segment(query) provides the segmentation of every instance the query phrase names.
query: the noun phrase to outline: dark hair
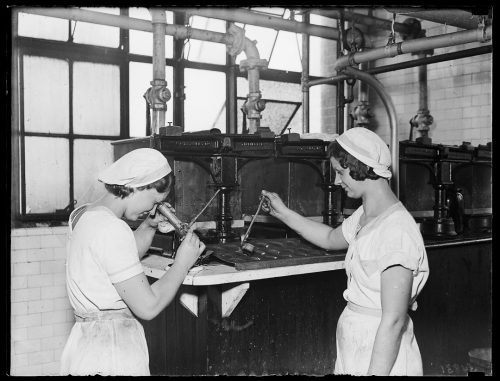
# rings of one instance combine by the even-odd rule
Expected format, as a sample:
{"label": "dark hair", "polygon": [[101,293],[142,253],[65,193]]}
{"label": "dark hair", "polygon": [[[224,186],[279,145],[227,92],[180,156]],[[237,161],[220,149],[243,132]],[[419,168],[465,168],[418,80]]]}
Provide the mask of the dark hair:
{"label": "dark hair", "polygon": [[375,180],[382,177],[373,172],[373,168],[363,163],[356,158],[345,150],[338,142],[334,141],[329,144],[328,149],[328,158],[333,157],[340,163],[341,167],[350,170],[349,174],[353,179],[358,181],[362,181],[368,178],[369,179]]}
{"label": "dark hair", "polygon": [[140,191],[148,189],[156,189],[157,192],[162,193],[167,191],[171,188],[174,178],[171,172],[162,178],[150,184],[141,187],[133,188],[121,185],[108,184],[104,184],[106,189],[111,193],[116,196],[122,198],[126,198],[136,190]]}

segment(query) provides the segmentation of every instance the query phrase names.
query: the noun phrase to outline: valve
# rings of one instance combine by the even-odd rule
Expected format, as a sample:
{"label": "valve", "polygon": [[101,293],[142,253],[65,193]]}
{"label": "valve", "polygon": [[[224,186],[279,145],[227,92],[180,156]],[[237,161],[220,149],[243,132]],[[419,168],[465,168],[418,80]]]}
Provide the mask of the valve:
{"label": "valve", "polygon": [[166,110],[167,108],[166,102],[171,99],[171,94],[166,86],[167,84],[166,80],[156,79],[149,83],[153,86],[149,88],[144,95],[144,97],[150,106],[154,110]]}

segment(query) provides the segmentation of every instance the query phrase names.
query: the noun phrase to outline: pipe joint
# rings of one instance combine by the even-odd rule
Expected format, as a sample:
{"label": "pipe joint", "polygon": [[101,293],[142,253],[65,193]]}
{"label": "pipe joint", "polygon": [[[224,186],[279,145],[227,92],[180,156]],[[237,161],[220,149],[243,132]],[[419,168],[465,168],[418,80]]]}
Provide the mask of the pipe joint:
{"label": "pipe joint", "polygon": [[153,86],[148,89],[144,95],[144,97],[150,106],[154,110],[166,110],[167,108],[166,102],[171,99],[171,94],[167,87],[166,88],[167,82],[160,79],[155,79],[149,83]]}
{"label": "pipe joint", "polygon": [[261,95],[260,91],[258,92],[251,93],[247,95],[247,99],[241,108],[241,109],[249,119],[262,119],[261,113],[265,108],[266,104],[264,100],[261,99]]}
{"label": "pipe joint", "polygon": [[424,108],[419,110],[418,111],[417,113],[410,121],[411,126],[421,132],[427,132],[430,128],[434,121],[432,116],[430,114],[430,110]]}
{"label": "pipe joint", "polygon": [[234,24],[232,22],[228,29],[227,34],[232,37],[232,42],[226,45],[226,49],[229,55],[236,56],[240,54],[243,50],[245,46],[245,34],[244,29],[238,27]]}
{"label": "pipe joint", "polygon": [[351,114],[354,120],[355,127],[366,127],[370,125],[370,119],[374,116],[370,109],[368,101],[362,99],[354,109]]}
{"label": "pipe joint", "polygon": [[267,69],[268,63],[266,59],[253,58],[249,58],[240,62],[240,69],[242,70],[263,69]]}

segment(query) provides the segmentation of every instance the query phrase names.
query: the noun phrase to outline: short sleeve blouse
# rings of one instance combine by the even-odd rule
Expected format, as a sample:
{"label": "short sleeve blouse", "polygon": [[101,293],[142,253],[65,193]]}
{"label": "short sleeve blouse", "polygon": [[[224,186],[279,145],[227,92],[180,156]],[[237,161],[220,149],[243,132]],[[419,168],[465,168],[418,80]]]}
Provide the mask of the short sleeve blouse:
{"label": "short sleeve blouse", "polygon": [[412,309],[416,309],[417,305],[415,300],[425,284],[429,275],[429,270],[427,256],[422,236],[414,219],[404,207],[400,201],[390,207],[384,212],[361,229],[359,223],[363,210],[362,205],[348,218],[342,223],[342,232],[349,246],[345,261],[348,278],[347,288],[344,292],[344,299],[361,306],[381,310],[380,287],[381,275],[384,270],[393,265],[400,265],[412,271],[413,279],[410,304]]}
{"label": "short sleeve blouse", "polygon": [[83,213],[73,231],[71,231],[67,247],[67,286],[70,302],[75,310],[85,312],[125,308],[126,305],[117,292],[113,284],[126,280],[143,272],[140,262],[133,232],[125,222],[118,218],[107,208],[101,207]]}

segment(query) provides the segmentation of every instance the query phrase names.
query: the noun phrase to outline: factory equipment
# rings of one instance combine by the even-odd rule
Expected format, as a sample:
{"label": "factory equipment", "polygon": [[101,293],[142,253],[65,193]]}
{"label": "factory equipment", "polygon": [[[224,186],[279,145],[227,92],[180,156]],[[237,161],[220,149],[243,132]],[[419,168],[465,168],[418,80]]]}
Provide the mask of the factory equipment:
{"label": "factory equipment", "polygon": [[459,146],[450,146],[439,144],[426,144],[408,141],[401,141],[400,146],[400,160],[401,166],[400,179],[401,200],[417,220],[421,222],[421,230],[424,236],[433,237],[447,237],[465,233],[491,232],[491,144],[475,147],[465,142]]}
{"label": "factory equipment", "polygon": [[[278,260],[274,265],[288,261],[294,265],[299,257],[302,264],[337,258],[321,249],[306,250],[310,245],[300,240],[287,241],[293,233],[269,215],[258,216],[257,204],[261,189],[267,189],[278,193],[289,207],[308,217],[336,226],[342,221],[338,191],[326,152],[329,142],[317,139],[301,139],[298,134],[273,136],[268,129],[260,127],[256,134],[223,134],[216,130],[183,134],[176,136],[154,134],[150,137],[124,140],[113,143],[115,150],[115,159],[129,151],[141,147],[156,148],[165,155],[171,164],[175,177],[174,194],[170,202],[179,221],[192,221],[178,226],[189,226],[197,220],[197,233],[218,259],[234,264],[244,262],[249,266],[273,267],[270,263],[263,263],[271,259]],[[267,255],[265,261],[258,253],[262,245],[255,237],[263,237],[267,239],[285,239],[279,249],[272,247],[265,251]],[[169,253],[176,244],[158,232],[160,238],[153,240],[153,246],[162,246],[165,253]],[[251,220],[249,228],[245,230],[245,222]],[[255,221],[255,227],[250,235],[250,229]],[[216,196],[217,202],[209,205]],[[285,249],[288,244],[293,250]]]}

